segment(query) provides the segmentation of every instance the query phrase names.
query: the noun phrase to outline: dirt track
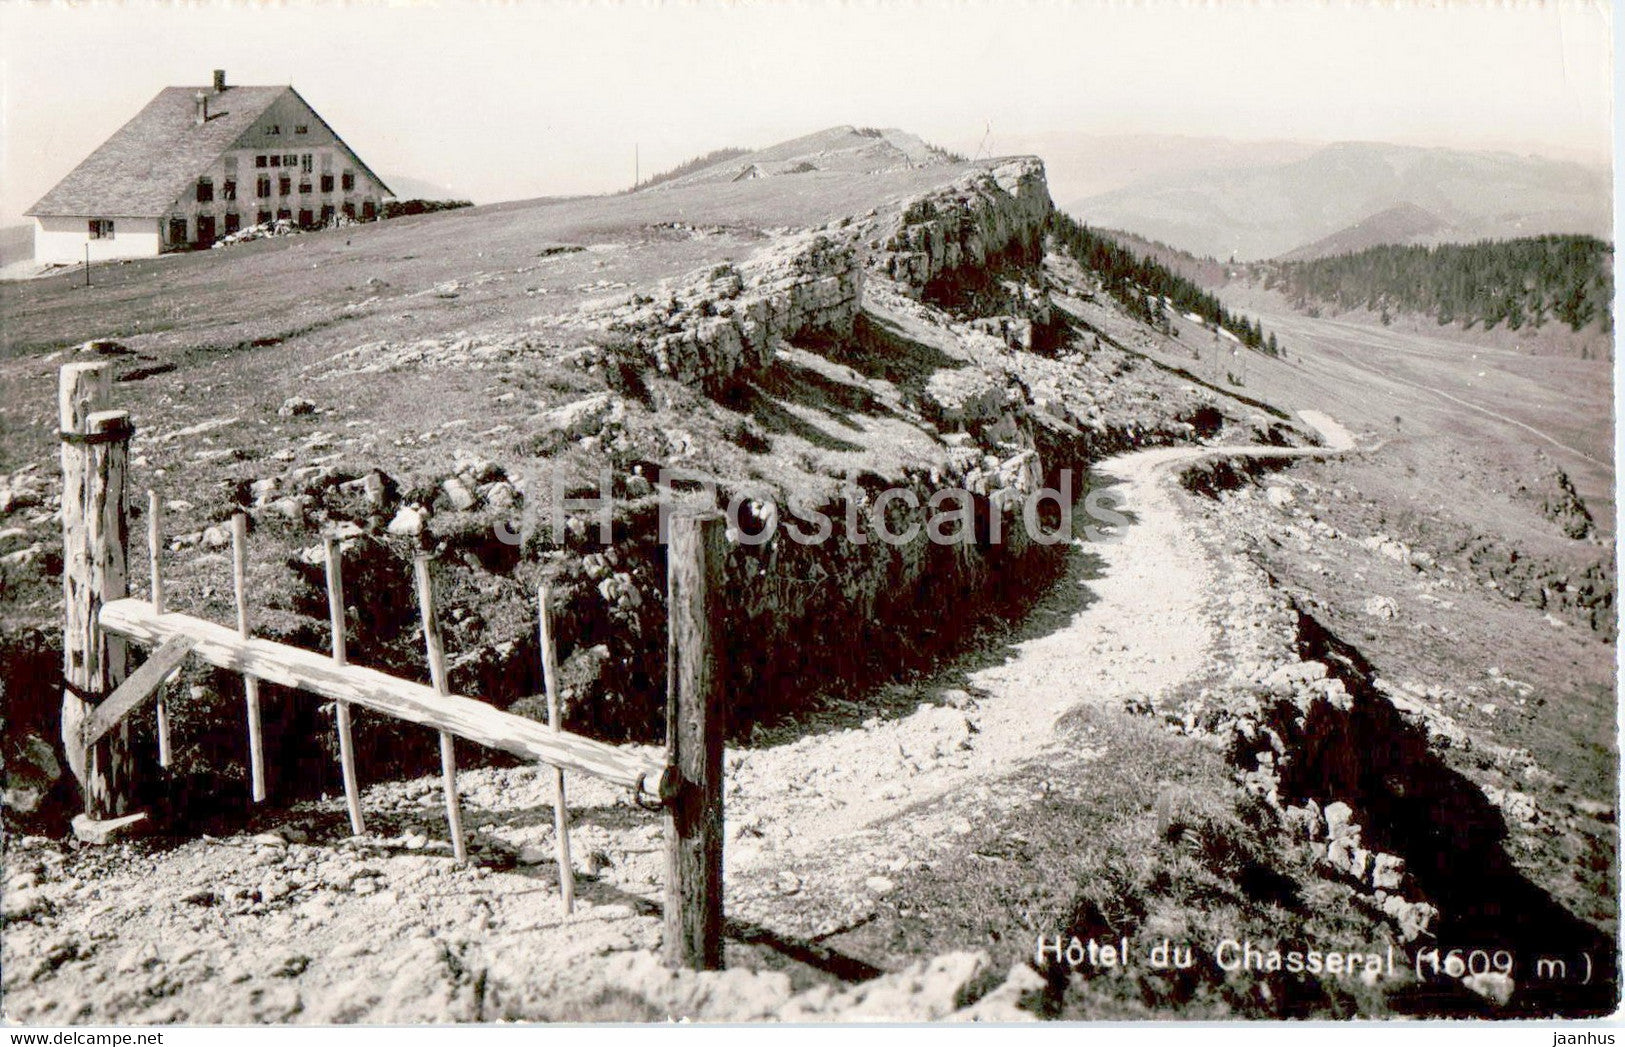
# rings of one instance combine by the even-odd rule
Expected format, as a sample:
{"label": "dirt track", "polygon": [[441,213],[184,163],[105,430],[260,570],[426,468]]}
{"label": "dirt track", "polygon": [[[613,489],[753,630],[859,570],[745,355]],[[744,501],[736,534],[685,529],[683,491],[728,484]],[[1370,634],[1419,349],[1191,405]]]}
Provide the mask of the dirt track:
{"label": "dirt track", "polygon": [[1207,610],[1218,585],[1210,559],[1181,517],[1174,488],[1180,470],[1203,458],[1240,456],[1285,457],[1341,452],[1353,446],[1352,436],[1332,419],[1307,411],[1303,419],[1322,432],[1326,445],[1313,449],[1225,446],[1161,448],[1121,455],[1100,463],[1095,471],[1118,482],[1112,489],[1132,524],[1093,543],[1075,542],[1065,577],[1039,605],[1010,647],[973,656],[974,668],[951,668],[917,693],[928,702],[911,715],[748,754],[728,797],[730,816],[761,827],[759,836],[729,849],[729,883],[745,894],[745,911],[777,926],[785,919],[771,883],[816,884],[823,904],[797,904],[794,932],[822,936],[842,927],[835,914],[845,909],[850,923],[864,916],[852,899],[887,890],[886,873],[928,857],[936,843],[968,830],[980,807],[997,801],[998,783],[1011,769],[1037,759],[1060,742],[1053,726],[1068,710],[1085,703],[1112,704],[1161,694],[1213,668],[1215,632]]}

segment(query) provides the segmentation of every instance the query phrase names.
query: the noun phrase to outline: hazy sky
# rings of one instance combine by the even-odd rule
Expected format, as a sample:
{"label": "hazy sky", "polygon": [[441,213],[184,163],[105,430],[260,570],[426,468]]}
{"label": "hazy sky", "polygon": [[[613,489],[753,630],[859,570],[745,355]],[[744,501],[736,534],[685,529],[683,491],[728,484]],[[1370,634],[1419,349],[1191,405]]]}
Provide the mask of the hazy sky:
{"label": "hazy sky", "polygon": [[1349,2],[881,3],[335,3],[0,3],[4,104],[0,221],[8,224],[166,84],[204,84],[217,66],[236,84],[292,83],[380,174],[423,179],[479,201],[617,189],[631,182],[635,143],[646,174],[721,145],[759,146],[835,124],[898,126],[961,152],[1011,153],[1065,134],[1149,133],[1325,141],[1359,139],[1542,152],[1606,162],[1610,150],[1613,14],[1602,2]]}

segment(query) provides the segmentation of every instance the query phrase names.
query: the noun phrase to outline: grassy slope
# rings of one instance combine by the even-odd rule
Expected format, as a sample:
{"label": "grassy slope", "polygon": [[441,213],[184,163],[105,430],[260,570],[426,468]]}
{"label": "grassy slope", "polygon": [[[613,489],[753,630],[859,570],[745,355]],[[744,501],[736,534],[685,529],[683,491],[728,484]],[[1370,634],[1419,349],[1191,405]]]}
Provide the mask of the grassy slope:
{"label": "grassy slope", "polygon": [[[626,290],[593,285],[603,281],[639,287],[726,257],[745,258],[764,242],[757,227],[809,224],[892,201],[952,174],[935,170],[874,178],[799,176],[791,186],[762,181],[600,200],[503,205],[104,269],[88,292],[66,277],[0,287],[7,318],[0,385],[6,406],[0,448],[9,463],[49,460],[56,349],[95,336],[118,336],[145,357],[121,366],[177,368],[119,388],[139,420],[166,418],[170,429],[208,416],[240,419],[203,439],[151,448],[147,467],[169,470],[165,482],[215,511],[221,484],[248,476],[269,453],[354,423],[365,439],[346,450],[388,470],[407,472],[446,457],[451,424],[474,415],[483,425],[522,424],[529,407],[501,407],[492,392],[505,387],[530,404],[580,394],[544,362],[494,385],[490,375],[470,369],[347,379],[314,392],[299,371],[359,342],[507,332],[534,316]],[[1100,929],[1103,906],[1122,902],[1196,940],[1257,929],[1369,939],[1380,930],[1332,887],[1306,875],[1303,855],[1276,853],[1223,764],[1194,742],[1169,739],[1140,721],[1104,713],[1079,726],[1080,738],[1133,761],[1085,760],[1049,771],[1029,770],[1035,803],[985,827],[949,862],[902,886],[912,911],[851,940],[892,958],[955,945],[982,945],[997,928]],[[1437,502],[1441,489],[1461,498],[1445,510],[1471,519],[1482,513],[1553,555],[1573,553],[1528,506],[1490,489],[1521,466],[1519,435],[1389,382],[1333,352],[1318,353],[1308,333],[1288,363],[1250,357],[1243,391],[1290,408],[1315,406],[1366,430],[1385,433],[1394,413],[1406,419],[1395,458],[1374,459],[1373,476],[1410,468],[1408,488],[1382,492],[1385,499]],[[1057,996],[1064,1016],[1147,1014],[1178,1003],[1190,1016],[1281,1012],[1282,1001],[1258,997],[1255,982],[1231,985],[1220,979],[1187,986],[1177,999],[1159,985],[1075,986]],[[740,472],[760,466],[719,437],[733,419],[724,407],[672,394],[668,415],[650,424],[685,424],[707,439],[717,467]],[[1104,306],[1087,315],[1130,347],[1206,375],[1206,332],[1188,332],[1171,347]],[[807,380],[800,389],[770,389],[828,436],[856,414],[827,399],[830,384]],[[179,589],[179,600],[219,598],[226,584],[223,559]],[[273,414],[283,395],[314,395],[331,414],[283,421]],[[1533,748],[1574,748],[1577,738],[1547,722],[1521,741]],[[1367,1006],[1358,989],[1315,999],[1316,1014],[1336,1014]],[[1581,755],[1564,769],[1589,789],[1606,762]],[[1443,463],[1431,445],[1449,439],[1474,457],[1469,468]],[[1031,943],[1004,930],[995,950],[1007,962],[1027,955]],[[538,259],[541,248],[558,241],[603,245],[603,250]],[[651,226],[670,221],[729,227],[703,239]],[[826,365],[792,354],[780,380]],[[834,370],[843,385],[871,397],[884,389]],[[452,299],[432,293],[448,279],[462,284]],[[196,457],[235,447],[248,458]],[[802,431],[803,450],[830,453]],[[1602,727],[1590,716],[1574,722],[1582,732]],[[1554,715],[1574,697],[1555,696]]]}

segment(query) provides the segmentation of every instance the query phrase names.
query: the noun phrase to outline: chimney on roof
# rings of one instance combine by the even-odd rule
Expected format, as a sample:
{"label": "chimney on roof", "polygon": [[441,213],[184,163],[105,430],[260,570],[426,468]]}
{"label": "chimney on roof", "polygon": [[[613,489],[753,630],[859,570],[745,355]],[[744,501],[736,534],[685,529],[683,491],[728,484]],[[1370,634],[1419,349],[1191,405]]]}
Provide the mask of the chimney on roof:
{"label": "chimney on roof", "polygon": [[208,117],[208,103],[207,96],[204,92],[200,91],[195,94],[195,123],[200,127],[206,124]]}
{"label": "chimney on roof", "polygon": [[218,69],[213,71],[213,88],[214,92],[219,93],[226,90],[225,71]]}

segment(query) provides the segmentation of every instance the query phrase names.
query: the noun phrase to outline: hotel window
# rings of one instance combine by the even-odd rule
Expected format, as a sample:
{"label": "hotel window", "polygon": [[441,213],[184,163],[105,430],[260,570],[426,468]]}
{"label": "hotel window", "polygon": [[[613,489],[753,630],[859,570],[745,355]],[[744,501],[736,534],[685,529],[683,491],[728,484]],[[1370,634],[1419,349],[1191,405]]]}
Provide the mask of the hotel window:
{"label": "hotel window", "polygon": [[376,217],[376,204],[371,200],[367,200],[363,202],[362,211],[362,216],[363,220],[370,221]]}
{"label": "hotel window", "polygon": [[343,191],[348,192],[353,191],[355,187],[355,177],[353,172],[349,171],[345,171],[342,175],[342,187]]}
{"label": "hotel window", "polygon": [[90,219],[88,225],[88,235],[91,240],[114,239],[114,221],[103,219]]}
{"label": "hotel window", "polygon": [[281,158],[279,154],[277,155],[272,155],[268,158],[270,167],[280,167]]}
{"label": "hotel window", "polygon": [[272,212],[268,210],[259,210],[256,215],[256,223],[262,225],[266,224],[272,221]]}
{"label": "hotel window", "polygon": [[285,154],[282,159],[284,167],[292,168],[296,166],[299,162],[298,154]]}
{"label": "hotel window", "polygon": [[224,231],[226,235],[231,235],[239,231],[240,227],[240,216],[237,212],[233,211],[225,213],[224,220]]}
{"label": "hotel window", "polygon": [[227,179],[222,183],[221,192],[221,199],[225,201],[236,201],[236,181],[232,179]]}
{"label": "hotel window", "polygon": [[205,177],[199,179],[196,185],[196,201],[200,203],[212,202],[214,195],[213,179]]}
{"label": "hotel window", "polygon": [[258,154],[255,158],[255,164],[256,168],[263,168],[267,167],[268,161],[268,157],[264,154]]}
{"label": "hotel window", "polygon": [[302,179],[299,185],[298,191],[302,194],[308,194],[312,192],[312,183],[307,179]]}
{"label": "hotel window", "polygon": [[295,133],[299,135],[303,135],[308,133],[308,125],[300,124],[296,126]]}
{"label": "hotel window", "polygon": [[286,208],[280,208],[277,212],[277,220],[291,220],[292,214],[291,210]]}
{"label": "hotel window", "polygon": [[312,154],[307,153],[302,155],[300,164],[302,173],[312,173],[314,166]]}
{"label": "hotel window", "polygon": [[309,209],[301,209],[299,212],[299,225],[308,227],[314,224],[314,218],[313,211]]}
{"label": "hotel window", "polygon": [[271,124],[266,127],[266,135],[279,135],[281,132],[280,126],[276,124]]}
{"label": "hotel window", "polygon": [[335,215],[335,208],[330,204],[322,205],[321,212],[321,221],[323,225],[327,225],[333,222]]}
{"label": "hotel window", "polygon": [[343,213],[345,217],[354,220],[356,212],[355,205],[346,201],[342,208]]}
{"label": "hotel window", "polygon": [[320,191],[323,193],[329,193],[333,191],[335,182],[334,177],[330,174],[323,174],[320,178]]}
{"label": "hotel window", "polygon": [[256,189],[256,196],[261,199],[265,199],[271,197],[271,179],[267,176],[261,176],[257,178]]}
{"label": "hotel window", "polygon": [[284,175],[279,178],[278,188],[280,196],[287,196],[291,194],[292,182],[289,176]]}

